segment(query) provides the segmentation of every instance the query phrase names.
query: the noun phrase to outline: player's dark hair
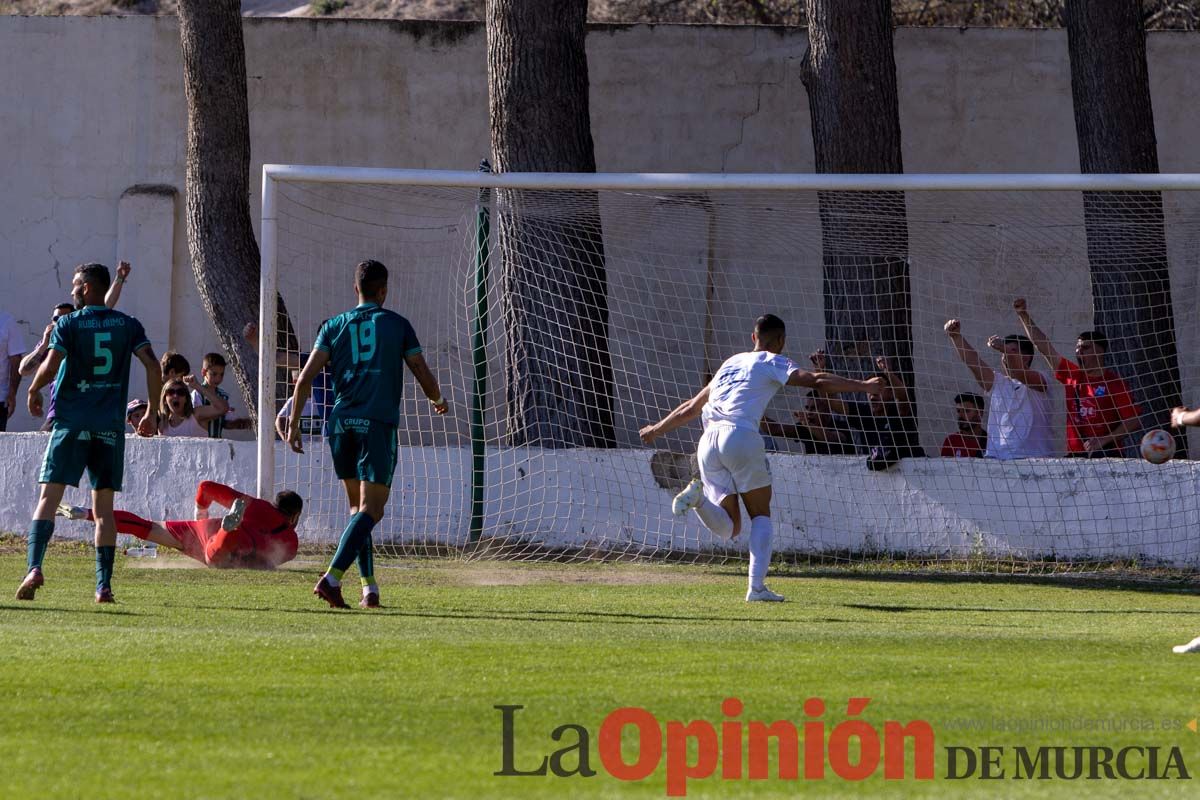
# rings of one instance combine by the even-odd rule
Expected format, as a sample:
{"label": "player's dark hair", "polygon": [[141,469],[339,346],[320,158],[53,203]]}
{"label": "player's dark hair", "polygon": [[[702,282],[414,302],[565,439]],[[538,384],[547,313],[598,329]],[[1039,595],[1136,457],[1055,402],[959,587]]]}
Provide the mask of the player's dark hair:
{"label": "player's dark hair", "polygon": [[64,310],[68,313],[73,313],[76,309],[74,305],[70,303],[64,302],[56,305],[52,310],[52,317],[55,311]]}
{"label": "player's dark hair", "polygon": [[221,353],[211,352],[206,354],[205,354],[202,360],[202,368],[207,369],[214,366],[222,367],[226,367],[226,360]]}
{"label": "player's dark hair", "polygon": [[381,263],[374,260],[366,260],[359,263],[356,268],[356,285],[364,298],[374,298],[379,296],[387,286],[388,280],[388,269]]}
{"label": "player's dark hair", "polygon": [[983,397],[977,394],[968,392],[964,392],[955,396],[953,403],[965,405],[971,405],[980,410],[985,409],[985,401]]}
{"label": "player's dark hair", "polygon": [[1108,338],[1103,332],[1097,330],[1083,331],[1078,338],[1081,341],[1093,343],[1104,352],[1107,353],[1109,347]]}
{"label": "player's dark hair", "polygon": [[286,516],[290,516],[301,513],[303,508],[303,501],[300,495],[293,491],[289,490],[284,490],[277,493],[274,505],[280,512]]}
{"label": "player's dark hair", "polygon": [[175,351],[167,351],[161,358],[160,362],[162,375],[165,377],[170,371],[184,375],[191,374],[190,362],[183,355]]}
{"label": "player's dark hair", "polygon": [[1036,353],[1035,348],[1032,342],[1028,337],[1018,334],[1011,334],[1004,337],[1003,342],[1004,345],[1015,344],[1019,345],[1020,353],[1024,356],[1031,357]]}
{"label": "player's dark hair", "polygon": [[85,263],[77,266],[74,273],[81,276],[85,284],[90,284],[105,293],[111,285],[111,278],[107,266],[99,263]]}
{"label": "player's dark hair", "polygon": [[764,314],[757,319],[754,327],[754,331],[760,343],[771,343],[786,335],[786,326],[782,319],[773,314]]}

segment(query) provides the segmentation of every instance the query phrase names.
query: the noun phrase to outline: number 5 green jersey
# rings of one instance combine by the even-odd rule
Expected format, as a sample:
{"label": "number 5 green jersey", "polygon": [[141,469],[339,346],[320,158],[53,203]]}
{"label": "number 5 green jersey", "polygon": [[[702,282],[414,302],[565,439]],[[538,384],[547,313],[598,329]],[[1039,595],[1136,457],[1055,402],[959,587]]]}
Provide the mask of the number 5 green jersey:
{"label": "number 5 green jersey", "polygon": [[123,313],[101,306],[89,306],[60,318],[51,335],[50,348],[65,354],[55,381],[55,424],[61,428],[92,431],[119,431],[124,429],[131,359],[136,351],[150,345],[140,321]]}
{"label": "number 5 green jersey", "polygon": [[356,419],[373,420],[397,426],[403,388],[404,358],[421,353],[421,347],[414,330],[407,319],[374,303],[364,303],[351,310],[330,319],[320,328],[314,347],[330,354],[329,370],[335,400],[327,424],[329,430],[334,430],[336,421]]}

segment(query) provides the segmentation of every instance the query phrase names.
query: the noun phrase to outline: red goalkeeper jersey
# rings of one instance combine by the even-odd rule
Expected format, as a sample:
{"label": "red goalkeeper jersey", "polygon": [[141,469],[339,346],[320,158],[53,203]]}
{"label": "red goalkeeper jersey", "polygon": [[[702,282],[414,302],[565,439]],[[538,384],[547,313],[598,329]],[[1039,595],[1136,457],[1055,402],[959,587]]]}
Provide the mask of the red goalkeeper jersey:
{"label": "red goalkeeper jersey", "polygon": [[227,486],[211,481],[202,481],[198,487],[195,500],[197,507],[207,509],[214,502],[229,508],[238,498],[244,498],[248,503],[241,525],[233,531],[225,531],[218,528],[209,535],[204,545],[206,560],[211,566],[235,566],[257,568],[274,568],[294,558],[298,548],[297,535],[289,520],[273,504],[237,491]]}

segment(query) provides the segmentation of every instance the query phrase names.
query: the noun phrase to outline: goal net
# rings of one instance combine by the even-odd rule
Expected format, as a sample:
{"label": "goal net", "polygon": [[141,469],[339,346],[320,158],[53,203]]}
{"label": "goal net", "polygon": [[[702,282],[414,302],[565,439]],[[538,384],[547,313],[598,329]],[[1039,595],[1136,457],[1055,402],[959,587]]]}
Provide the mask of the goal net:
{"label": "goal net", "polygon": [[[263,299],[261,395],[264,409],[280,408],[323,320],[353,307],[355,263],[376,258],[391,271],[386,306],[410,319],[451,409],[437,417],[415,383],[407,379],[391,499],[374,541],[392,554],[585,560],[630,557],[685,559],[741,557],[747,537],[718,540],[693,515],[673,516],[670,500],[695,475],[699,420],[644,445],[638,433],[704,387],[727,357],[751,349],[750,333],[758,315],[772,312],[787,324],[786,354],[802,368],[888,382],[882,399],[784,387],[770,404],[762,426],[772,477],[776,558],[805,564],[930,565],[983,570],[1123,568],[1193,570],[1200,565],[1200,506],[1185,436],[1175,436],[1177,459],[1156,465],[1138,457],[1144,432],[1167,427],[1170,407],[1196,399],[1200,178],[1177,176],[504,175],[305,167],[267,167],[264,172]],[[333,544],[347,519],[347,503],[321,432],[326,394],[319,389],[305,415],[305,454],[292,454],[265,424],[259,436],[260,494],[291,487],[307,500],[301,539]],[[958,320],[960,340],[945,331],[948,320]]]}

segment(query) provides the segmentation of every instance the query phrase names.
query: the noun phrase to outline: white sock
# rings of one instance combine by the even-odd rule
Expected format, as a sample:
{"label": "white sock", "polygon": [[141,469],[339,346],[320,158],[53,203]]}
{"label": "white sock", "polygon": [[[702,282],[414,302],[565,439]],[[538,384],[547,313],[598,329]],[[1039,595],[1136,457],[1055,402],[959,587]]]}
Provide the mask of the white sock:
{"label": "white sock", "polygon": [[701,521],[713,534],[721,538],[731,538],[733,530],[733,522],[726,511],[706,498],[702,498],[701,502],[694,510]]}
{"label": "white sock", "polygon": [[750,552],[749,583],[751,590],[755,590],[763,588],[772,552],[772,537],[773,531],[771,518],[767,516],[752,517],[749,545]]}
{"label": "white sock", "polygon": [[329,585],[335,588],[340,587],[341,583],[339,579],[335,577],[331,574],[327,572],[324,576]]}
{"label": "white sock", "polygon": [[379,590],[376,584],[373,583],[363,587],[363,594],[379,594]]}

